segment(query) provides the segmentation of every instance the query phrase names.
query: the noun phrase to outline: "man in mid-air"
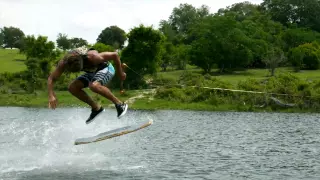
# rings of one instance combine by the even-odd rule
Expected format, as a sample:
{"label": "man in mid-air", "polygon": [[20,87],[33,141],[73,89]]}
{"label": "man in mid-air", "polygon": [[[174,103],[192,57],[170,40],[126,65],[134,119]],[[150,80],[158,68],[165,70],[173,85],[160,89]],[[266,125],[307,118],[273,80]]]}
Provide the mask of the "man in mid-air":
{"label": "man in mid-air", "polygon": [[[82,89],[88,87],[94,92],[99,94],[113,102],[116,108],[118,118],[122,117],[127,111],[128,105],[122,102],[116,97],[112,93],[106,86],[112,79],[116,72],[122,81],[126,79],[126,75],[123,71],[121,62],[119,57],[116,52],[99,52],[92,48],[88,50],[85,48],[77,48],[67,53],[64,58],[59,61],[56,69],[52,72],[48,78],[47,84],[48,88],[49,108],[55,109],[57,106],[57,99],[55,94],[53,90],[54,82],[61,76],[63,72],[77,72],[84,71],[85,73],[74,80],[69,86],[69,92],[80,100],[91,106],[91,113],[89,117],[86,121],[87,124],[93,121],[95,117],[104,111],[104,107],[93,101],[93,99]],[[115,67],[109,62],[113,60]]]}

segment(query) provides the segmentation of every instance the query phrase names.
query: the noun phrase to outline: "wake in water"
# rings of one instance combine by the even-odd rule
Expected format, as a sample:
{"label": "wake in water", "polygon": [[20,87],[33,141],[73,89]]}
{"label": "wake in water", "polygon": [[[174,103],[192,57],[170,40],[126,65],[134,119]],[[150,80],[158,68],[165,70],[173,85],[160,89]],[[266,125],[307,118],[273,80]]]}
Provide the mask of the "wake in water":
{"label": "wake in water", "polygon": [[[1,119],[2,124],[0,128],[1,141],[0,148],[0,173],[19,172],[23,172],[41,169],[43,171],[77,171],[104,170],[124,166],[121,163],[126,161],[126,157],[123,157],[124,150],[133,146],[136,139],[131,139],[130,136],[123,136],[101,142],[78,146],[74,146],[74,140],[81,137],[87,137],[95,135],[99,133],[140,122],[137,118],[137,114],[131,114],[130,118],[124,117],[119,120],[116,116],[115,111],[107,110],[93,122],[89,125],[85,124],[85,120],[88,115],[88,109],[75,108],[65,109],[60,109],[55,111],[43,109],[11,108],[7,112],[0,112],[5,115]],[[142,167],[141,165],[132,164],[127,167],[135,169]]]}

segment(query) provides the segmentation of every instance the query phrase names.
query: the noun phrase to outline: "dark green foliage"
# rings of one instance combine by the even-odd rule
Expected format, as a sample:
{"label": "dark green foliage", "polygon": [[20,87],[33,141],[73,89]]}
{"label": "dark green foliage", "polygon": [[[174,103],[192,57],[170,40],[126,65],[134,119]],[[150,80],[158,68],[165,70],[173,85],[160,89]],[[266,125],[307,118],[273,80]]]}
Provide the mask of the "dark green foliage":
{"label": "dark green foliage", "polygon": [[3,32],[0,31],[0,48],[3,48],[4,35]]}
{"label": "dark green foliage", "polygon": [[81,47],[86,46],[88,46],[88,42],[85,39],[76,37],[70,38],[69,39],[67,34],[65,34],[59,33],[57,39],[56,38],[57,45],[60,49],[67,50]]}
{"label": "dark green foliage", "polygon": [[56,41],[57,42],[57,46],[62,49],[65,50],[67,50],[71,48],[72,47],[71,45],[71,41],[69,40],[67,35],[65,34],[63,34],[59,33]]}
{"label": "dark green foliage", "polygon": [[122,49],[125,41],[127,39],[125,31],[120,28],[117,26],[111,26],[106,28],[98,35],[97,42],[112,46],[114,49],[118,49],[118,48]]}
{"label": "dark green foliage", "polygon": [[[248,108],[252,110],[256,108],[260,108],[267,106],[276,109],[280,108],[271,97],[275,97],[283,103],[290,103],[295,104],[300,108],[320,108],[320,104],[318,103],[320,99],[319,93],[320,89],[319,81],[311,82],[307,82],[289,73],[281,74],[264,80],[249,79],[240,81],[236,87],[213,78],[200,78],[185,74],[180,81],[180,86],[170,87],[162,87],[157,90],[156,98],[165,99],[169,101],[176,101],[186,103],[201,102],[205,102],[214,106],[225,104],[233,104],[237,106],[242,110],[242,108]],[[260,92],[262,93],[235,92],[226,90],[229,89],[233,89],[236,88],[245,91],[251,91]],[[207,88],[204,86],[209,86],[213,89]],[[222,89],[214,89],[215,88],[224,88]],[[197,86],[195,88],[191,85]],[[202,86],[197,87],[198,85]]]}
{"label": "dark green foliage", "polygon": [[310,28],[317,31],[320,31],[320,19],[318,18],[320,15],[320,4],[319,0],[308,0],[304,1],[300,0],[264,0],[262,4],[261,5],[265,11],[269,13],[273,20],[280,22],[284,25],[296,24],[300,27]]}
{"label": "dark green foliage", "polygon": [[92,47],[98,51],[99,52],[113,52],[115,50],[112,46],[101,43],[97,42],[99,43],[95,43]]}
{"label": "dark green foliage", "polygon": [[48,41],[48,38],[44,36],[38,36],[37,38],[33,35],[32,35],[24,38],[24,45],[22,49],[21,48],[21,53],[25,54],[27,58],[27,59],[32,58],[47,59],[52,60],[57,58],[60,54],[60,52],[56,50],[55,51],[55,46],[54,42],[50,41]]}
{"label": "dark green foliage", "polygon": [[291,48],[294,48],[306,43],[312,43],[313,41],[320,40],[320,33],[313,31],[311,31],[307,29],[292,27],[283,32],[281,36],[282,36],[283,41],[285,42],[284,51],[288,52]]}
{"label": "dark green foliage", "polygon": [[276,47],[270,47],[264,55],[262,60],[267,66],[270,70],[271,72],[271,76],[274,76],[275,74],[275,69],[280,65],[278,64],[282,63],[286,61],[286,58],[283,51],[280,48]]}
{"label": "dark green foliage", "polygon": [[0,32],[1,36],[0,38],[2,41],[0,45],[1,45],[6,48],[20,48],[21,46],[21,41],[24,37],[25,35],[21,29],[15,27],[9,26],[11,27],[3,27]]}
{"label": "dark green foliage", "polygon": [[84,46],[87,46],[88,44],[87,40],[86,40],[82,38],[77,38],[76,37],[69,39],[69,40],[71,44],[71,48],[76,48]]}
{"label": "dark green foliage", "polygon": [[308,43],[297,46],[299,47],[293,48],[291,49],[289,55],[290,61],[296,70],[304,69],[313,70],[319,69],[320,61],[320,47],[318,43],[316,42],[312,42],[314,43]]}
{"label": "dark green foliage", "polygon": [[128,71],[127,79],[127,83],[133,84],[133,86],[136,86],[144,80],[140,77],[148,74],[152,74],[156,73],[158,67],[160,62],[161,56],[161,50],[164,39],[164,36],[157,30],[155,30],[151,27],[146,27],[141,25],[132,29],[128,34],[129,42],[128,46],[121,52],[121,60],[127,64],[131,68],[135,70],[139,75],[136,74],[131,71]]}
{"label": "dark green foliage", "polygon": [[245,35],[243,31],[240,28],[240,24],[231,17],[219,16],[209,16],[199,23],[194,25],[191,33],[195,38],[191,45],[190,52],[190,57],[191,63],[200,67],[204,70],[205,73],[210,73],[214,65],[217,64],[219,68],[223,71],[226,69],[231,69],[240,67],[244,67],[252,61],[253,59],[252,51],[250,49],[251,39]]}

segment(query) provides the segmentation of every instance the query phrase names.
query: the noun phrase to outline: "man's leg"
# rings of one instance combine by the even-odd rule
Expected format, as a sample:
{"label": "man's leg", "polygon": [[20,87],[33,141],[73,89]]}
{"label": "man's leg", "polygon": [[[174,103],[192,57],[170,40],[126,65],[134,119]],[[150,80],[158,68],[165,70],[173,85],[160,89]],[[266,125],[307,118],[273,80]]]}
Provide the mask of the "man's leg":
{"label": "man's leg", "polygon": [[122,102],[116,97],[113,94],[105,85],[108,84],[109,81],[111,81],[115,73],[114,69],[112,65],[110,65],[107,67],[97,72],[92,79],[92,83],[89,84],[89,87],[92,91],[101,95],[109,100],[114,103],[118,113],[118,118],[122,116],[126,113],[128,106],[128,105]]}
{"label": "man's leg", "polygon": [[89,83],[91,80],[93,76],[93,74],[87,73],[83,75],[82,75],[72,82],[69,86],[69,92],[80,100],[91,106],[92,109],[89,117],[86,121],[87,124],[93,121],[93,119],[103,111],[104,111],[104,108],[102,107],[97,103],[93,101],[93,99],[82,89],[88,87]]}
{"label": "man's leg", "polygon": [[99,107],[98,103],[94,102],[92,98],[84,91],[83,92],[84,84],[80,80],[76,79],[69,85],[68,89],[71,94],[76,97],[83,102],[84,102],[89,105],[90,105],[93,110],[99,110],[100,106]]}
{"label": "man's leg", "polygon": [[94,92],[99,94],[108,99],[114,103],[117,110],[118,115],[117,115],[119,119],[121,117],[126,113],[128,106],[127,104],[123,103],[116,97],[115,97],[109,89],[101,84],[100,82],[96,81],[95,81],[89,85],[89,88]]}
{"label": "man's leg", "polygon": [[89,84],[89,88],[94,92],[101,95],[109,100],[115,104],[120,104],[122,103],[118,98],[114,96],[112,92],[107,87],[102,85],[100,82],[96,81],[93,81],[95,82]]}

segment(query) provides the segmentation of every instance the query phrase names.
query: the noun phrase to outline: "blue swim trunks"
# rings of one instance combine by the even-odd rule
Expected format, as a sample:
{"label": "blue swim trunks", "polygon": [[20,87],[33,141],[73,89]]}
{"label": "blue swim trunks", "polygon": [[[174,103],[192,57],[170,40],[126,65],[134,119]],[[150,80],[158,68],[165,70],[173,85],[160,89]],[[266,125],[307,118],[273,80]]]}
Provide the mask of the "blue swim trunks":
{"label": "blue swim trunks", "polygon": [[79,76],[77,79],[81,81],[84,85],[84,87],[88,87],[90,82],[92,82],[96,81],[101,83],[101,85],[105,85],[109,83],[111,81],[115,74],[115,69],[114,67],[110,62],[109,65],[102,69],[97,71],[98,72],[87,72],[84,74]]}

